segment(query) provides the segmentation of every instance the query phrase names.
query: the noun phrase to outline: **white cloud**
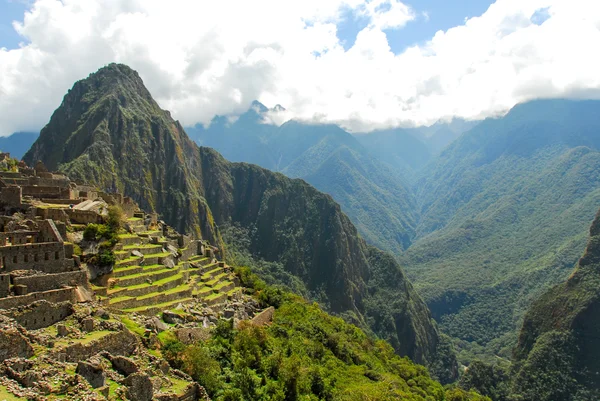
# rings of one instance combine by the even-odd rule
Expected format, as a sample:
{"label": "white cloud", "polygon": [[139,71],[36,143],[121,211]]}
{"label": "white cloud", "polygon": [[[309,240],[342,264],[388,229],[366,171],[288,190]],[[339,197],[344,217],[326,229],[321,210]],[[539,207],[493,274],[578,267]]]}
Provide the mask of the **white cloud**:
{"label": "white cloud", "polygon": [[[0,135],[42,127],[73,83],[112,61],[125,63],[138,70],[156,100],[185,125],[210,121],[214,114],[232,115],[244,111],[255,98],[270,106],[280,103],[288,109],[271,120],[279,122],[283,116],[325,122],[336,122],[354,131],[397,125],[420,124],[451,117],[478,118],[501,113],[518,102],[539,97],[600,96],[600,55],[594,50],[600,46],[600,2],[593,0],[498,0],[482,16],[468,19],[462,25],[437,34],[428,42],[396,55],[390,49],[384,29],[401,28],[419,14],[398,0],[307,0],[300,2],[276,0],[173,1],[152,0],[37,0],[15,28],[30,43],[14,50],[0,49]],[[347,9],[371,21],[346,51],[337,36],[337,25]]]}

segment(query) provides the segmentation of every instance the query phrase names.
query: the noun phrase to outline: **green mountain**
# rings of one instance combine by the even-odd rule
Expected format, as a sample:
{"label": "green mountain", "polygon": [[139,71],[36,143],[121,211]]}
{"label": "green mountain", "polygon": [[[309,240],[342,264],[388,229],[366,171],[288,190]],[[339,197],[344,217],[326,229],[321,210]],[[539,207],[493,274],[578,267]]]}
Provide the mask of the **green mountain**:
{"label": "green mountain", "polygon": [[19,160],[22,158],[25,153],[31,146],[38,137],[39,133],[33,132],[17,132],[7,137],[0,137],[0,152],[6,152],[10,153],[12,158]]}
{"label": "green mountain", "polygon": [[552,401],[595,400],[600,399],[600,379],[598,375],[600,368],[600,323],[598,319],[600,308],[600,211],[591,226],[589,239],[585,252],[567,281],[552,288],[535,301],[525,317],[515,354],[515,376],[514,391],[524,400]]}
{"label": "green mountain", "polygon": [[280,283],[283,277],[289,278],[300,286],[299,291],[323,303],[331,311],[339,314],[390,341],[397,351],[420,363],[434,364],[441,380],[448,381],[456,377],[456,363],[441,338],[426,306],[413,289],[397,262],[390,256],[368,245],[358,235],[357,230],[333,199],[304,182],[245,163],[230,163],[214,150],[198,146],[189,139],[179,123],[157,105],[136,72],[123,65],[111,64],[74,85],[24,158],[29,164],[41,159],[48,168],[63,171],[73,179],[87,181],[109,190],[115,189],[133,198],[144,209],[158,211],[163,219],[181,231],[196,232],[211,241],[222,243],[221,232],[226,239],[237,238],[230,252],[249,255],[254,262],[278,270],[264,275]]}
{"label": "green mountain", "polygon": [[416,188],[421,217],[417,229],[417,239],[403,257],[410,277],[442,326],[451,336],[491,347],[490,352],[507,351],[515,340],[516,328],[531,300],[549,287],[565,280],[585,245],[586,229],[600,203],[600,123],[596,117],[600,103],[594,101],[543,100],[517,106],[503,118],[486,120],[464,134],[423,170]]}
{"label": "green mountain", "polygon": [[399,173],[408,180],[412,180],[416,173],[424,167],[432,158],[432,153],[424,141],[426,138],[421,134],[414,130],[402,129],[392,129],[388,130],[376,131],[366,134],[355,135],[359,142],[373,154],[378,159],[388,164],[391,168]]}
{"label": "green mountain", "polygon": [[[351,219],[367,242],[383,249],[399,253],[409,246],[414,236],[414,229],[417,221],[416,204],[407,183],[392,163],[388,165],[377,154],[375,149],[370,149],[360,140],[335,125],[313,125],[290,121],[279,127],[263,123],[263,114],[269,110],[258,102],[254,102],[251,108],[233,123],[228,123],[225,117],[216,117],[208,129],[199,126],[189,129],[191,136],[200,144],[215,148],[229,160],[253,163],[293,178],[302,178],[320,190],[329,194],[341,205],[343,210]],[[391,158],[410,169],[415,158],[413,152],[409,151]],[[402,156],[413,159],[406,163],[401,160]],[[427,152],[426,147],[420,143],[420,151]],[[410,136],[411,143],[419,141]]]}

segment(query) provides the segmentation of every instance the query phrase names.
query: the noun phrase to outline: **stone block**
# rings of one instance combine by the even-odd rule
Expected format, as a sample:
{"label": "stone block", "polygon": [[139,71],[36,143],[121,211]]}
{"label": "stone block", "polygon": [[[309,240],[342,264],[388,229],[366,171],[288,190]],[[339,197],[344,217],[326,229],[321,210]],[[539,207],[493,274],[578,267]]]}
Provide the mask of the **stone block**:
{"label": "stone block", "polygon": [[128,399],[136,401],[151,401],[154,393],[153,388],[153,384],[148,375],[139,372],[130,375],[124,380],[124,384],[127,386],[127,390],[126,394]]}
{"label": "stone block", "polygon": [[101,364],[92,362],[80,361],[77,366],[76,373],[80,375],[86,379],[90,384],[94,388],[99,388],[105,386],[106,376],[103,368]]}
{"label": "stone block", "polygon": [[26,295],[27,295],[27,286],[25,285],[14,285],[13,288],[15,295],[19,296]]}
{"label": "stone block", "polygon": [[93,318],[89,317],[84,319],[83,319],[81,323],[82,331],[87,332],[93,332],[94,330],[95,323]]}
{"label": "stone block", "polygon": [[116,356],[111,358],[111,361],[113,368],[125,376],[135,373],[139,371],[139,367],[132,359],[122,356]]}

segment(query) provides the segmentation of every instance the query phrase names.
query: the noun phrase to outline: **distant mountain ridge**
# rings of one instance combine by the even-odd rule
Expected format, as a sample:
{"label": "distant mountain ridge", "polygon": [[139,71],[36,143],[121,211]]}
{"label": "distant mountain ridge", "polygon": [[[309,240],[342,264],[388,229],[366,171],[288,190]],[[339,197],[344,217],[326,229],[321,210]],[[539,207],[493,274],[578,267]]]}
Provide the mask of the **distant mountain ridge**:
{"label": "distant mountain ridge", "polygon": [[198,126],[188,129],[192,138],[202,145],[215,148],[229,160],[253,163],[293,178],[302,178],[320,190],[333,196],[357,226],[362,236],[371,244],[399,254],[409,246],[413,238],[417,217],[414,213],[416,205],[407,181],[392,166],[385,163],[354,136],[335,125],[311,125],[292,120],[278,126],[263,123],[264,117],[260,114],[268,111],[267,107],[255,101],[249,110],[231,124],[225,117],[215,117],[209,128]]}
{"label": "distant mountain ridge", "polygon": [[214,150],[196,146],[188,137],[179,123],[172,119],[169,112],[160,109],[136,72],[124,65],[112,64],[74,84],[24,159],[29,163],[40,160],[49,168],[63,171],[73,179],[85,180],[107,190],[115,189],[133,198],[145,209],[157,211],[171,225],[182,231],[194,232],[216,243],[223,244],[220,232],[227,227],[239,227],[247,233],[245,245],[256,259],[280,263],[287,273],[299,278],[310,294],[320,294],[319,298],[334,312],[341,314],[390,341],[397,351],[420,363],[436,364],[439,378],[446,382],[456,378],[457,368],[451,352],[440,355],[442,340],[426,306],[415,292],[396,261],[390,256],[366,244],[350,221],[331,197],[320,192],[301,180],[294,180],[247,163],[230,163]]}
{"label": "distant mountain ridge", "polygon": [[6,152],[10,153],[13,158],[20,160],[37,138],[39,135],[39,133],[33,132],[17,132],[7,137],[0,137],[0,152]]}
{"label": "distant mountain ridge", "polygon": [[516,326],[532,299],[548,287],[565,279],[585,246],[586,229],[600,203],[600,123],[596,117],[600,106],[599,101],[539,100],[516,106],[504,118],[485,120],[446,148],[434,162],[421,171],[416,191],[421,216],[415,241],[402,258],[411,278],[437,318],[451,335],[484,345],[493,342],[494,352],[504,349],[506,356],[515,338]]}

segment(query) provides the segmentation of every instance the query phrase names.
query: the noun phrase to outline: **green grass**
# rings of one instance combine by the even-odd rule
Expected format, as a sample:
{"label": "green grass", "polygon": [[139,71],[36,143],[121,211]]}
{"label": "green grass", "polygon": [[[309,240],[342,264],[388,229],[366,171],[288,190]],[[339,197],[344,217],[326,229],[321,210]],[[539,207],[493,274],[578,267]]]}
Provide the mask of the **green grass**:
{"label": "green grass", "polygon": [[131,331],[142,337],[145,335],[145,329],[135,322],[127,317],[123,316],[122,318],[121,316],[121,322]]}
{"label": "green grass", "polygon": [[121,260],[117,261],[115,264],[116,266],[128,263],[134,261],[140,260],[143,258],[135,256],[131,256],[131,257]]}
{"label": "green grass", "polygon": [[26,398],[24,398],[18,397],[9,392],[8,391],[5,386],[0,386],[0,401],[5,401],[22,400],[26,400]]}
{"label": "green grass", "polygon": [[140,238],[139,235],[135,234],[119,234],[118,237],[120,239],[127,239],[136,238]]}
{"label": "green grass", "polygon": [[143,312],[150,308],[156,308],[161,309],[170,307],[180,304],[178,303],[183,303],[188,302],[193,300],[193,298],[184,298],[177,300],[163,303],[159,304],[150,305],[122,310],[127,313],[138,312]]}
{"label": "green grass", "polygon": [[224,287],[233,283],[229,281],[224,281],[213,287],[214,290],[219,291]]}
{"label": "green grass", "polygon": [[132,250],[145,249],[149,249],[162,248],[162,245],[156,244],[145,244],[141,245],[128,245],[123,247],[123,250]]}
{"label": "green grass", "polygon": [[110,297],[110,301],[109,301],[111,305],[120,302],[131,299],[133,299],[133,297],[129,296],[119,296],[121,297],[111,298]]}
{"label": "green grass", "polygon": [[171,256],[171,253],[169,252],[161,252],[163,253],[151,254],[145,255],[145,258],[151,258],[155,257],[160,258]]}

